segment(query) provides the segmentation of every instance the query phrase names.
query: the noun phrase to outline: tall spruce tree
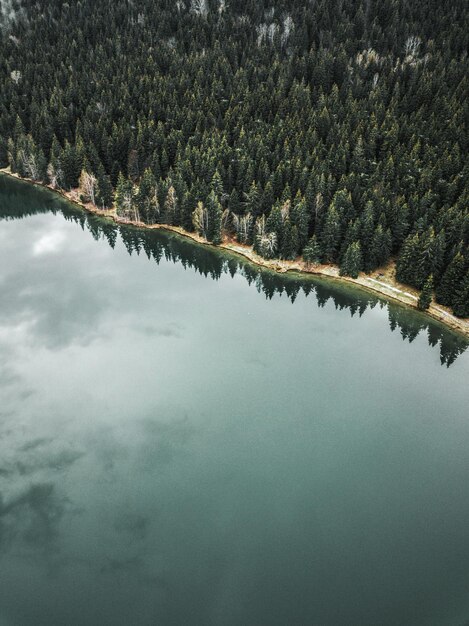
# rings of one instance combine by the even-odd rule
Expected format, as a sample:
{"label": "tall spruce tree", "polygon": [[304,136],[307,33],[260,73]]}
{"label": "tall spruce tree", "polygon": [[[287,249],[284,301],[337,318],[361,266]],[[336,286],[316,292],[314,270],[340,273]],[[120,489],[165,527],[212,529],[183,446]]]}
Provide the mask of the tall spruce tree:
{"label": "tall spruce tree", "polygon": [[355,241],[348,246],[340,266],[340,275],[344,276],[345,275],[353,278],[357,278],[362,268],[363,261],[362,257],[361,246],[359,242]]}
{"label": "tall spruce tree", "polygon": [[222,207],[214,191],[212,189],[207,199],[206,206],[208,218],[207,236],[207,240],[216,245],[220,244],[222,236],[221,229]]}
{"label": "tall spruce tree", "polygon": [[313,235],[310,239],[308,243],[303,250],[303,258],[307,265],[315,264],[319,264],[321,261],[321,249],[318,241],[316,235]]}
{"label": "tall spruce tree", "polygon": [[458,251],[451,261],[436,290],[436,300],[443,305],[451,306],[455,300],[459,285],[464,275],[465,263],[464,258],[460,251]]}
{"label": "tall spruce tree", "polygon": [[456,315],[459,317],[469,317],[469,270],[468,270],[456,290],[453,307],[454,313]]}
{"label": "tall spruce tree", "polygon": [[418,308],[421,310],[427,310],[431,303],[433,291],[433,275],[429,275],[424,283],[424,284],[418,300]]}

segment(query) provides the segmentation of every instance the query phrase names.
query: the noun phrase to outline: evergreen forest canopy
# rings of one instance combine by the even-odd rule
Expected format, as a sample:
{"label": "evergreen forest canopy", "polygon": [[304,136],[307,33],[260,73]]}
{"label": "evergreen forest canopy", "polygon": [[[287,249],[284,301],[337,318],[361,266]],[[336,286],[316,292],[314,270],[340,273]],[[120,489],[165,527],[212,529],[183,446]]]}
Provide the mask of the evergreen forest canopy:
{"label": "evergreen forest canopy", "polygon": [[424,309],[434,289],[437,301],[451,307],[456,315],[469,317],[469,140],[467,129],[469,110],[469,9],[465,0],[377,0],[318,0],[307,2],[296,0],[80,0],[0,0],[0,163],[27,177],[67,189],[79,187],[84,200],[106,208],[114,203],[120,216],[149,223],[169,223],[197,231],[216,245],[225,234],[254,247],[263,257],[293,259],[301,254],[307,263],[338,263],[343,274],[356,276],[361,269],[368,273],[395,257],[397,279],[423,290]]}

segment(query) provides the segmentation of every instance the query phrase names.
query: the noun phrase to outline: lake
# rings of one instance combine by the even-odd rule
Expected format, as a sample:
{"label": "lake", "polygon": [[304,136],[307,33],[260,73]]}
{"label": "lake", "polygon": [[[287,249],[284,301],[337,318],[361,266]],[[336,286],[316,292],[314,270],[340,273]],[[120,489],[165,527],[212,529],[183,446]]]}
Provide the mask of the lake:
{"label": "lake", "polygon": [[338,282],[273,274],[208,247],[199,246],[170,233],[120,226],[84,213],[48,191],[0,176],[0,498],[0,626],[176,625],[461,626],[469,624],[469,353],[466,341],[420,314]]}

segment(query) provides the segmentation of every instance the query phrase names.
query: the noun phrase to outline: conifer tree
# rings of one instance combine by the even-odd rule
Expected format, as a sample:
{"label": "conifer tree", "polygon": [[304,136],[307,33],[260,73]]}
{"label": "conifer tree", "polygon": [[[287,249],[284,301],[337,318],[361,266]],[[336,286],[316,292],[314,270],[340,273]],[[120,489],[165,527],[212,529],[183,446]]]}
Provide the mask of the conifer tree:
{"label": "conifer tree", "polygon": [[321,261],[321,249],[318,241],[316,235],[313,235],[310,239],[308,243],[303,250],[303,258],[307,265],[315,264],[319,264]]}
{"label": "conifer tree", "polygon": [[368,272],[375,268],[384,265],[389,259],[391,253],[392,243],[392,236],[389,229],[384,230],[382,224],[378,224],[374,232],[369,251],[369,255],[370,263],[369,261]]}
{"label": "conifer tree", "polygon": [[297,228],[299,249],[303,249],[308,240],[310,216],[309,215],[305,199],[301,197],[300,193],[298,192],[291,211],[291,223]]}
{"label": "conifer tree", "polygon": [[362,267],[362,256],[360,243],[357,240],[349,245],[346,251],[340,266],[340,275],[345,275],[349,276],[353,278],[357,278]]}
{"label": "conifer tree", "polygon": [[454,314],[459,317],[469,317],[469,269],[465,275],[456,291],[455,298],[454,296],[453,310]]}
{"label": "conifer tree", "polygon": [[405,241],[397,262],[396,269],[396,277],[401,282],[411,284],[415,284],[416,269],[420,248],[420,242],[418,232],[413,235],[410,235]]}
{"label": "conifer tree", "polygon": [[[261,210],[261,192],[258,185],[253,180],[246,195],[246,203],[247,211],[253,214],[254,218],[258,217]],[[270,205],[269,210],[272,208]]]}
{"label": "conifer tree", "polygon": [[170,185],[167,192],[166,197],[164,204],[164,219],[165,223],[174,225],[179,223],[179,212],[178,201],[174,187]]}
{"label": "conifer tree", "polygon": [[465,263],[464,258],[460,251],[458,251],[451,261],[436,290],[436,301],[444,305],[451,306],[456,296],[457,290],[464,274]]}
{"label": "conifer tree", "polygon": [[60,160],[63,173],[64,185],[65,189],[77,188],[79,178],[83,164],[75,147],[66,141],[60,156]]}
{"label": "conifer tree", "polygon": [[221,205],[213,190],[208,196],[206,206],[208,216],[208,220],[207,235],[206,233],[207,240],[217,245],[221,243],[221,231],[222,209]]}
{"label": "conifer tree", "polygon": [[221,204],[224,194],[223,183],[222,179],[218,170],[216,170],[212,178],[211,183],[211,189],[215,194]]}
{"label": "conifer tree", "polygon": [[105,172],[103,165],[99,162],[97,166],[96,175],[97,180],[96,199],[96,205],[103,209],[107,209],[111,207],[113,202],[113,192],[111,182],[109,176]]}
{"label": "conifer tree", "polygon": [[284,224],[284,218],[282,214],[282,208],[278,202],[272,209],[266,220],[265,225],[266,231],[269,232],[275,233],[276,241],[277,246],[279,250],[283,251]]}
{"label": "conifer tree", "polygon": [[157,220],[159,209],[157,187],[155,178],[150,168],[146,168],[140,181],[135,199],[141,218],[148,224],[154,224]]}
{"label": "conifer tree", "polygon": [[133,187],[132,182],[128,179],[120,171],[116,187],[115,196],[115,202],[117,214],[123,217],[130,218],[131,216],[133,205]]}
{"label": "conifer tree", "polygon": [[424,284],[418,300],[418,306],[419,310],[424,310],[428,309],[431,303],[433,291],[433,276],[429,275],[426,280]]}
{"label": "conifer tree", "polygon": [[242,206],[240,201],[238,192],[237,192],[236,188],[233,188],[228,201],[228,207],[231,212],[235,214],[239,214],[241,211],[241,206]]}
{"label": "conifer tree", "polygon": [[327,211],[323,226],[320,232],[321,255],[327,263],[331,263],[335,261],[337,257],[337,253],[340,235],[340,229],[339,216],[335,207],[332,203]]}
{"label": "conifer tree", "polygon": [[282,258],[289,260],[294,260],[298,253],[299,242],[298,233],[296,225],[292,225],[289,219],[287,219],[283,226],[282,246],[281,253]]}

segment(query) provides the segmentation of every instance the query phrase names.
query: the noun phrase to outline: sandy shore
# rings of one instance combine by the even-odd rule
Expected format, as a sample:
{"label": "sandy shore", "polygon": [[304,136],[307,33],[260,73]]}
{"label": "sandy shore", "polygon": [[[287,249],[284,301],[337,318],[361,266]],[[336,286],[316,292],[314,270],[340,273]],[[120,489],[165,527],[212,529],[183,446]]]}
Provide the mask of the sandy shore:
{"label": "sandy shore", "polygon": [[[324,276],[353,284],[391,299],[413,308],[417,308],[417,304],[419,292],[411,287],[398,283],[395,279],[395,263],[391,262],[384,267],[377,269],[370,276],[361,272],[357,279],[339,275],[339,268],[334,265],[307,265],[300,259],[293,261],[285,261],[276,259],[267,260],[255,253],[251,247],[226,239],[218,246],[214,246],[198,235],[187,231],[180,227],[160,224],[148,225],[142,222],[135,222],[118,217],[114,209],[102,210],[91,204],[80,202],[78,190],[67,192],[53,188],[49,185],[22,178],[4,168],[0,172],[26,182],[50,189],[86,211],[112,219],[117,223],[131,225],[149,229],[160,229],[175,232],[200,244],[227,250],[243,257],[252,263],[280,273],[294,272]],[[453,315],[450,309],[433,301],[425,314],[441,322],[453,330],[469,338],[469,318],[462,319]]]}

